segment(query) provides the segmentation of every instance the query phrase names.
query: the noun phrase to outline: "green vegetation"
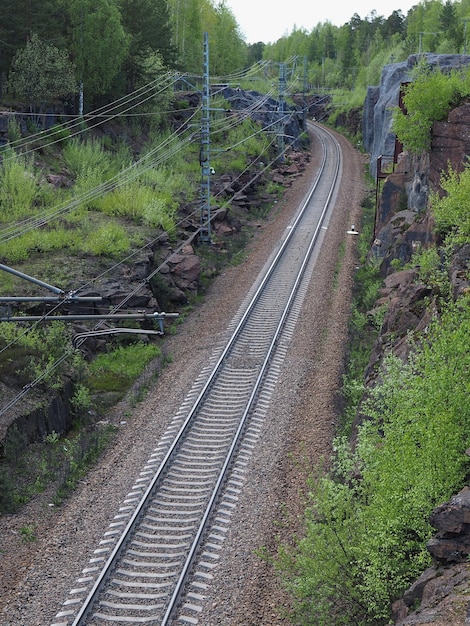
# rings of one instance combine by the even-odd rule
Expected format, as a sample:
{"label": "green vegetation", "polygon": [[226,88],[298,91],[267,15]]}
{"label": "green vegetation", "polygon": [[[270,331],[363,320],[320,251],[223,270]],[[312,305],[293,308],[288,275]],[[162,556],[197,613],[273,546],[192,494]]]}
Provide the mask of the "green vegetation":
{"label": "green vegetation", "polygon": [[470,95],[470,74],[468,70],[462,71],[454,71],[446,75],[438,70],[430,72],[425,64],[417,67],[412,80],[405,88],[405,93],[403,99],[406,110],[406,115],[397,107],[394,112],[393,127],[399,139],[409,151],[417,154],[430,148],[432,122],[444,119],[448,112],[461,101]]}
{"label": "green vegetation", "polygon": [[37,539],[34,526],[32,525],[26,525],[20,528],[20,533],[23,541],[26,542],[35,542]]}
{"label": "green vegetation", "polygon": [[467,243],[470,239],[470,169],[467,163],[465,169],[459,173],[451,169],[441,177],[441,186],[446,193],[441,198],[435,193],[431,199],[431,207],[435,218],[436,228],[440,234],[457,243]]}
{"label": "green vegetation", "polygon": [[338,436],[333,469],[327,475],[317,470],[308,481],[308,498],[303,536],[280,548],[276,563],[294,600],[294,622],[300,624],[338,625],[343,624],[373,625],[387,623],[390,605],[431,562],[425,544],[433,533],[428,521],[431,511],[461,488],[468,476],[469,462],[465,452],[469,444],[470,410],[466,401],[468,390],[470,319],[469,298],[464,298],[456,304],[443,304],[443,314],[430,325],[425,341],[417,345],[413,358],[406,364],[396,357],[388,356],[382,378],[361,410],[366,419],[359,428],[356,447],[352,450],[346,436]]}
{"label": "green vegetation", "polygon": [[[71,402],[75,417],[74,427],[66,437],[59,437],[56,432],[47,435],[43,442],[27,444],[26,435],[14,427],[10,428],[2,447],[2,462],[0,466],[0,513],[10,513],[16,511],[36,494],[52,489],[51,501],[57,505],[73,490],[78,482],[92,466],[109,442],[115,431],[115,426],[95,424],[96,419],[88,414],[91,407],[96,411],[104,403],[96,401],[99,394],[113,392],[121,398],[142,373],[152,359],[160,355],[160,348],[151,344],[134,343],[115,347],[108,352],[100,355],[88,365],[78,353],[68,369],[53,373],[56,386],[62,386],[66,377],[73,373],[82,380],[76,383]],[[15,337],[19,339],[11,354],[7,349],[6,354],[12,357],[1,361],[5,369],[1,380],[8,380],[7,375],[13,357],[17,367],[25,369],[17,372],[27,381],[30,376],[43,374],[41,367],[45,367],[54,360],[53,349],[63,349],[63,341],[58,341],[65,326],[57,322],[47,327],[50,333],[45,333],[44,329],[25,332],[13,324],[4,323],[0,325],[2,341],[12,341]],[[31,540],[29,535],[25,532],[24,540]],[[46,381],[49,388],[54,386],[50,380]],[[30,364],[31,354],[36,355]],[[46,343],[49,350],[45,350]]]}
{"label": "green vegetation", "polygon": [[32,160],[19,155],[12,149],[8,147],[2,151],[2,160],[0,172],[0,207],[2,208],[1,217],[2,222],[17,220],[21,219],[32,214],[39,191],[39,186]]}
{"label": "green vegetation", "polygon": [[[167,110],[179,108],[181,126],[192,123],[189,104],[174,103],[172,81],[164,82],[178,69],[199,74],[202,66],[202,35],[209,31],[211,73],[226,74],[262,59],[274,62],[264,66],[264,76],[242,86],[268,92],[279,74],[279,64],[287,58],[306,57],[306,77],[300,63],[290,78],[292,91],[302,92],[302,80],[332,96],[332,122],[343,112],[362,105],[367,86],[378,84],[383,65],[419,52],[462,52],[465,47],[463,24],[467,4],[434,0],[414,6],[406,16],[396,10],[387,18],[373,13],[364,19],[356,14],[341,27],[320,23],[309,32],[298,29],[271,45],[246,45],[226,4],[202,0],[182,4],[179,0],[72,0],[52,0],[46,14],[37,0],[22,4],[7,0],[1,17],[11,28],[0,30],[3,53],[0,57],[1,97],[5,106],[27,106],[35,115],[29,123],[30,140],[16,121],[8,123],[9,146],[2,148],[0,171],[0,229],[19,228],[2,244],[0,261],[28,265],[61,250],[77,265],[82,257],[90,255],[96,264],[125,256],[134,246],[164,230],[173,239],[178,233],[177,210],[181,204],[196,202],[200,172],[198,149],[191,134],[175,136],[167,127]],[[381,281],[376,261],[367,257],[373,232],[373,202],[366,203],[358,246],[360,259],[350,323],[350,348],[342,392],[346,407],[329,470],[316,466],[309,479],[303,534],[280,546],[273,560],[294,600],[292,620],[297,624],[377,626],[388,622],[390,604],[430,562],[425,546],[432,530],[427,520],[432,509],[461,488],[468,476],[470,411],[468,403],[470,304],[468,296],[452,304],[448,277],[450,250],[469,241],[469,168],[460,173],[450,170],[441,183],[447,195],[431,198],[437,229],[446,245],[418,250],[412,262],[436,299],[436,315],[424,337],[416,337],[413,355],[407,364],[389,355],[377,385],[364,400],[363,372],[386,309],[373,307]],[[58,504],[75,487],[112,437],[115,428],[98,426],[89,411],[100,407],[97,397],[122,397],[160,351],[155,344],[109,342],[109,349],[87,364],[79,354],[60,370],[54,366],[71,345],[70,330],[60,323],[26,330],[11,324],[0,324],[0,377],[7,382],[15,367],[15,384],[26,385],[36,378],[49,389],[60,389],[66,381],[73,381],[74,428],[65,438],[50,433],[42,443],[27,444],[24,435],[12,427],[5,441],[0,472],[0,512],[14,512],[36,494],[51,489],[51,501]],[[470,95],[470,74],[457,72],[446,75],[419,66],[405,94],[406,116],[396,110],[393,123],[400,139],[412,153],[428,149],[431,123],[444,118],[450,108]],[[249,162],[268,161],[276,148],[252,121],[213,126],[212,145],[216,173],[240,176]],[[94,128],[95,118],[83,117],[78,134],[61,124],[35,135],[41,114],[50,107],[62,108],[61,98],[84,96],[85,111],[123,99],[103,138]],[[202,290],[227,262],[238,261],[247,233],[224,247],[224,257],[215,247],[202,250]],[[134,119],[126,119],[129,94],[144,88]],[[62,172],[71,186],[56,190],[45,180],[48,173]],[[158,274],[152,280],[162,305],[168,299],[165,285]],[[365,417],[352,448],[350,439],[357,410]],[[20,530],[23,541],[35,541],[35,527],[27,525]],[[217,120],[232,118],[223,101],[217,101]],[[47,82],[52,67],[62,67],[58,80]],[[37,219],[34,226],[20,235],[21,226]],[[11,290],[12,280],[2,282],[2,289]],[[33,67],[35,83],[27,79]],[[251,214],[263,215],[263,206]]]}
{"label": "green vegetation", "polygon": [[[36,33],[33,33],[23,49],[18,50],[12,62],[9,74],[9,87],[17,96],[24,97],[28,103],[31,111],[43,112],[44,107],[53,98],[68,97],[76,91],[76,84],[74,76],[74,67],[65,51],[41,41]],[[54,72],[50,71],[50,67],[54,67]]]}
{"label": "green vegetation", "polygon": [[40,376],[44,384],[53,389],[62,387],[64,382],[71,374],[74,367],[79,367],[78,354],[74,362],[58,369],[48,370],[50,366],[63,354],[64,348],[71,336],[71,330],[64,322],[54,321],[48,325],[27,328],[12,322],[0,322],[0,348],[2,355],[0,362],[0,374],[3,380],[16,380],[17,384],[26,384]]}
{"label": "green vegetation", "polygon": [[[48,490],[51,504],[60,504],[76,486],[79,480],[83,478],[108,444],[115,432],[115,427],[111,425],[93,428],[88,424],[79,431],[73,431],[65,438],[61,438],[55,433],[48,434],[42,443],[27,444],[24,435],[15,428],[11,428],[3,444],[3,458],[0,467],[0,514],[16,512],[33,497]],[[24,541],[35,541],[35,527],[27,526],[20,532]]]}
{"label": "green vegetation", "polygon": [[[432,208],[443,243],[438,247],[419,248],[408,265],[417,268],[419,280],[432,289],[435,314],[425,333],[408,338],[413,351],[406,362],[391,354],[386,355],[376,385],[364,395],[363,372],[370,353],[370,342],[381,323],[379,310],[374,320],[364,314],[374,303],[377,291],[377,266],[363,255],[356,277],[355,297],[350,322],[350,344],[348,368],[343,383],[343,395],[346,402],[341,431],[335,441],[333,459],[314,468],[308,479],[303,533],[279,545],[276,556],[264,555],[273,562],[292,598],[292,621],[296,624],[379,626],[389,623],[391,605],[432,562],[426,544],[435,532],[429,523],[429,517],[434,508],[446,501],[467,483],[470,472],[470,462],[466,453],[469,445],[470,411],[467,400],[469,385],[470,296],[466,293],[454,302],[449,278],[451,254],[470,241],[468,229],[468,168],[460,174],[451,171],[441,179],[446,195],[432,197]],[[362,419],[351,445],[352,426],[359,410]],[[365,209],[366,229],[368,212],[366,204]]]}
{"label": "green vegetation", "polygon": [[346,371],[343,376],[342,389],[342,395],[345,403],[341,423],[343,433],[350,435],[353,422],[364,393],[364,385],[363,380],[364,372],[369,361],[372,348],[381,327],[380,320],[370,320],[369,313],[375,303],[382,280],[379,274],[379,264],[373,259],[368,256],[374,225],[375,207],[372,201],[372,193],[368,193],[363,202],[363,214],[360,234],[358,238],[358,253],[360,265],[356,271],[354,285],[354,290],[348,329],[349,335]]}
{"label": "green vegetation", "polygon": [[150,344],[135,343],[128,346],[119,346],[109,352],[100,354],[93,360],[89,367],[89,378],[90,384],[93,390],[117,391],[124,392],[130,385],[143,371],[148,363],[154,358],[160,355],[160,350],[157,346]]}

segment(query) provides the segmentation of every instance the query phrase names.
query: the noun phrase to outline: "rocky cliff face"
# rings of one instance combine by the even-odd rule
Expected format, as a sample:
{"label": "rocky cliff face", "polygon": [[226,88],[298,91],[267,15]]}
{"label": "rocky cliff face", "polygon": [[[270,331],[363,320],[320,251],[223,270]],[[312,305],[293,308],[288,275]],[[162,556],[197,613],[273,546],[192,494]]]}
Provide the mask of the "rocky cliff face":
{"label": "rocky cliff face", "polygon": [[[398,258],[402,264],[408,262],[416,248],[435,242],[432,216],[428,208],[429,192],[441,192],[440,184],[441,176],[450,167],[458,172],[464,168],[470,151],[470,104],[464,103],[449,113],[447,120],[435,123],[432,130],[431,151],[417,158],[402,152],[393,171],[380,183],[373,245],[369,253],[379,261],[384,282],[380,297],[370,315],[373,320],[375,312],[385,305],[387,312],[366,373],[366,383],[373,386],[384,352],[390,350],[405,359],[410,351],[408,336],[425,330],[435,310],[436,293],[429,287],[419,282],[417,268],[395,271],[393,260]],[[468,601],[470,574],[467,563],[470,553],[470,491],[466,486],[460,493],[434,511],[430,521],[437,532],[427,546],[434,562],[392,608],[395,626],[433,623],[454,625],[470,623],[470,611]],[[403,63],[385,66],[380,86],[369,89],[363,117],[364,144],[370,152],[370,172],[375,177],[378,155],[392,156],[396,141],[390,130],[391,120],[390,107],[397,105],[400,86],[419,60],[415,55]],[[470,244],[455,250],[448,270],[454,298],[470,288]],[[470,57],[441,55],[425,55],[429,64],[448,69],[469,63]]]}
{"label": "rocky cliff face", "polygon": [[419,62],[425,61],[430,68],[439,68],[444,71],[450,71],[468,65],[470,61],[470,55],[453,55],[421,54],[409,56],[407,60],[403,62],[386,65],[383,69],[379,86],[369,87],[364,105],[363,122],[363,139],[364,147],[370,155],[370,173],[375,179],[377,172],[377,158],[382,155],[386,161],[392,160],[395,150],[395,135],[391,132],[392,114],[392,108],[398,106],[401,84],[411,80],[413,70]]}

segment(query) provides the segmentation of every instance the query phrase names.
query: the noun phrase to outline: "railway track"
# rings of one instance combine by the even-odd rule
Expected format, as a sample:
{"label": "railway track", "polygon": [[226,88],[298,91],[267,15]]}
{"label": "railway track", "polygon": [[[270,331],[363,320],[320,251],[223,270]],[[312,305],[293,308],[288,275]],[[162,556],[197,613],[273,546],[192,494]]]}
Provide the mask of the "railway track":
{"label": "railway track", "polygon": [[322,161],[317,176],[294,221],[248,295],[243,306],[231,324],[228,341],[216,350],[145,466],[111,523],[95,553],[50,626],[101,626],[113,624],[146,624],[162,626],[174,623],[196,624],[204,602],[205,591],[216,572],[219,555],[238,496],[243,486],[243,475],[260,433],[269,402],[308,282],[309,273],[321,243],[341,175],[341,156],[338,144],[330,132],[315,124],[313,128],[322,145]]}

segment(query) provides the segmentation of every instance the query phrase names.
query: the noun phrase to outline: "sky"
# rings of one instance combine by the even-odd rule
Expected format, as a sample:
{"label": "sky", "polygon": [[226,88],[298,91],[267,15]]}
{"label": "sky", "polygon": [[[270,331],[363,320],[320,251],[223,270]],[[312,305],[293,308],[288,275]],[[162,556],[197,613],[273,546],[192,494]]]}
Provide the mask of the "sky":
{"label": "sky", "polygon": [[225,4],[233,13],[248,44],[260,42],[273,43],[293,30],[294,26],[299,29],[304,28],[309,32],[319,23],[330,22],[336,26],[341,26],[349,21],[356,12],[363,20],[374,10],[380,15],[386,18],[390,16],[394,10],[401,10],[405,16],[410,8],[419,3],[419,0],[381,0],[380,4],[372,0],[356,0],[352,4],[346,0],[324,0],[319,2],[312,0],[288,0],[284,2],[277,0],[226,0]]}

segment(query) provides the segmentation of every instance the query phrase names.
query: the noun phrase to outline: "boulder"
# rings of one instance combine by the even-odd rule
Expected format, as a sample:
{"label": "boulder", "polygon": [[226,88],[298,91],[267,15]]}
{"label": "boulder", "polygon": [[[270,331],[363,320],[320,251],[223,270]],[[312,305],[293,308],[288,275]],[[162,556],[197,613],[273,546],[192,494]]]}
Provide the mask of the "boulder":
{"label": "boulder", "polygon": [[170,271],[175,281],[180,283],[178,286],[183,289],[182,284],[186,284],[190,288],[195,288],[199,279],[201,268],[201,264],[198,256],[194,254],[192,249],[189,245],[188,248],[182,250],[182,253],[178,254],[172,254],[168,260]]}
{"label": "boulder", "polygon": [[[456,623],[467,623],[467,598],[463,595],[468,591],[470,572],[467,562],[470,551],[470,489],[467,485],[455,496],[434,510],[430,517],[430,523],[439,532],[428,542],[427,547],[434,560],[434,565],[424,571],[422,575],[410,586],[401,599],[395,602],[392,607],[392,614],[394,626],[407,626],[431,623],[441,616],[450,617],[449,608],[452,602],[452,611],[455,615],[456,605],[461,604],[461,621]],[[460,596],[462,601],[456,604]]]}
{"label": "boulder", "polygon": [[467,610],[465,593],[468,587],[470,572],[467,564],[462,564],[452,567],[444,567],[440,566],[428,568],[406,592],[403,597],[395,602],[392,606],[392,617],[394,626],[407,626],[429,624],[434,622],[452,624],[462,624],[467,623],[466,618]]}
{"label": "boulder", "polygon": [[470,553],[470,488],[466,486],[446,503],[436,508],[430,516],[430,524],[439,531],[427,544],[427,548],[435,560],[440,563],[446,564],[466,561]]}

